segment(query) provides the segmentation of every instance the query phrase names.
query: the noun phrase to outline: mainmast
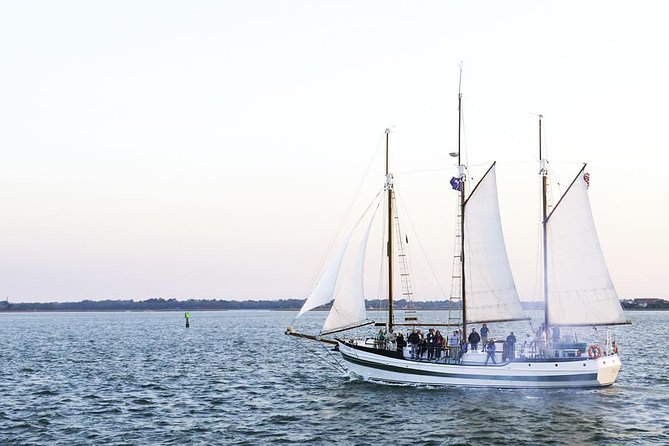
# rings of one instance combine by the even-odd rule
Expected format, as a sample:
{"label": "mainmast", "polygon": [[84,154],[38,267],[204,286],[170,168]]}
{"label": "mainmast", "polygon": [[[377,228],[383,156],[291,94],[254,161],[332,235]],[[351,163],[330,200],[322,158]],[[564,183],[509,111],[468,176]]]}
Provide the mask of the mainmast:
{"label": "mainmast", "polygon": [[461,141],[462,119],[462,95],[461,90],[462,64],[460,64],[460,71],[458,93],[458,156],[459,176],[460,214],[460,233],[461,235],[460,240],[461,244],[460,249],[461,275],[461,294],[463,339],[467,336],[466,323],[466,314],[465,267],[465,174],[464,167],[461,160]]}
{"label": "mainmast", "polygon": [[544,330],[548,330],[548,280],[547,276],[548,266],[547,239],[547,221],[548,211],[547,196],[548,172],[546,160],[542,157],[542,120],[543,116],[539,113],[539,148],[540,170],[540,174],[542,177],[542,225],[543,279],[544,316]]}
{"label": "mainmast", "polygon": [[393,310],[393,179],[392,174],[389,173],[389,138],[390,130],[389,128],[385,130],[386,138],[386,164],[385,168],[387,197],[388,207],[388,244],[387,248],[388,266],[388,334],[392,333],[394,319]]}

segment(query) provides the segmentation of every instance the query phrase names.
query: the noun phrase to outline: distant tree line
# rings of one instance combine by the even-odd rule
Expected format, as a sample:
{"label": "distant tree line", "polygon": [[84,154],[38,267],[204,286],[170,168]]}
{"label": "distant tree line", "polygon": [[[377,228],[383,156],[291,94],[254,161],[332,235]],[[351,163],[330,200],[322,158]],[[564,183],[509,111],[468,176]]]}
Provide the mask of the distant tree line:
{"label": "distant tree line", "polygon": [[[146,311],[150,310],[159,311],[182,310],[186,311],[205,310],[263,310],[298,311],[304,303],[304,299],[256,300],[249,300],[239,301],[235,300],[201,299],[178,300],[174,298],[151,298],[146,300],[137,301],[133,300],[85,300],[78,302],[20,303],[14,303],[7,301],[0,301],[0,311]],[[620,301],[624,308],[634,310],[669,310],[669,301],[656,298],[640,298]],[[440,301],[425,301],[411,302],[403,299],[394,301],[395,309],[400,310],[412,309],[419,310],[449,310],[450,302],[446,300]],[[377,300],[366,300],[366,309],[385,309],[388,305],[388,300]],[[523,302],[524,310],[543,309],[543,302]],[[327,304],[316,310],[329,310],[332,304]],[[460,304],[456,303],[452,307],[459,310]]]}
{"label": "distant tree line", "polygon": [[[247,300],[243,301],[210,299],[192,299],[184,300],[157,298],[153,298],[141,301],[129,300],[85,300],[78,302],[21,303],[13,303],[6,301],[0,301],[0,311],[113,311],[182,310],[186,311],[203,310],[272,310],[295,311],[299,310],[305,299],[256,300]],[[396,309],[401,310],[412,308],[418,310],[430,310],[449,309],[449,301],[409,302],[405,300],[399,300],[394,303]],[[388,308],[388,300],[366,300],[366,305],[368,309]],[[318,308],[318,310],[329,310],[331,303]],[[460,308],[458,303],[452,308]]]}

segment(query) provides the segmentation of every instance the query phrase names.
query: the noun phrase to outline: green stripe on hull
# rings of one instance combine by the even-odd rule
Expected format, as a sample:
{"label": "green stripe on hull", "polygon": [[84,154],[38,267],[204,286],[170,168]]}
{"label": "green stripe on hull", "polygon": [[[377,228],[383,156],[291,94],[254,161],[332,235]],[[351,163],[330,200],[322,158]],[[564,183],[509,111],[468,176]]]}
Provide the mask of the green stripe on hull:
{"label": "green stripe on hull", "polygon": [[461,379],[473,379],[488,380],[511,381],[569,382],[578,381],[588,381],[592,382],[597,380],[597,373],[562,375],[536,376],[527,376],[523,375],[517,376],[490,375],[470,374],[439,372],[401,367],[373,362],[353,357],[345,354],[341,351],[343,359],[351,363],[363,366],[392,372],[408,374],[439,377]]}

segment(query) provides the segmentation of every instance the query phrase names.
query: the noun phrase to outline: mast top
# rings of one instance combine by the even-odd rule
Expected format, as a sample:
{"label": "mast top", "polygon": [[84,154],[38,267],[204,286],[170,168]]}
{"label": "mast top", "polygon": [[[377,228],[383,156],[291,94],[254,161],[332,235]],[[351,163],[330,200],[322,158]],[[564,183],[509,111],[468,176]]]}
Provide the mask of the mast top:
{"label": "mast top", "polygon": [[459,73],[459,77],[458,94],[460,98],[462,96],[461,89],[462,74],[463,66],[463,62],[461,61],[459,65],[460,70]]}

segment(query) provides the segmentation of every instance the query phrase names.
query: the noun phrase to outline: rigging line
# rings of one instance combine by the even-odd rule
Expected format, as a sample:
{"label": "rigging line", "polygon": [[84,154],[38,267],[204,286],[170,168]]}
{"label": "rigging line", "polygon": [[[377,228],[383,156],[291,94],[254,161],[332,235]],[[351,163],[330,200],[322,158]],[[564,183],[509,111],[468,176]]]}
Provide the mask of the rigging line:
{"label": "rigging line", "polygon": [[404,175],[420,173],[433,172],[437,172],[448,171],[452,170],[452,166],[449,166],[445,167],[428,169],[424,169],[407,171],[397,171],[393,172],[393,175],[397,176],[398,175]]}
{"label": "rigging line", "polygon": [[[379,267],[379,272],[377,286],[377,298],[378,306],[375,310],[382,314],[382,297],[385,293],[385,287],[384,274],[384,269],[387,263],[383,261],[385,249],[385,241],[385,228],[387,223],[385,211],[382,216],[381,227],[381,234],[383,234],[380,238],[380,246],[381,250],[380,254],[379,259],[381,259]],[[384,197],[384,209],[386,202],[387,197]]]}
{"label": "rigging line", "polygon": [[469,165],[468,158],[467,141],[466,137],[465,124],[465,116],[464,107],[465,106],[461,105],[461,124],[462,128],[461,135],[461,144],[464,149],[464,160],[465,161],[460,164],[467,166]]}
{"label": "rigging line", "polygon": [[[293,342],[294,342],[307,352],[317,357],[322,358],[323,356],[316,351],[307,346],[308,344],[303,341],[296,338],[290,337]],[[337,362],[335,367],[329,359],[326,359],[326,364],[338,371],[337,367],[344,368]],[[325,348],[325,347],[322,343],[318,342],[321,346]],[[343,371],[346,372],[345,368]]]}
{"label": "rigging line", "polygon": [[320,343],[321,347],[325,350],[328,356],[332,359],[339,369],[341,371],[346,374],[347,370],[341,363],[340,363],[335,354],[333,354],[333,350],[326,347],[324,344]]}
{"label": "rigging line", "polygon": [[383,144],[382,143],[385,138],[385,133],[379,137],[376,147],[364,173],[357,187],[356,193],[353,198],[349,203],[348,207],[339,225],[331,238],[323,255],[313,273],[312,276],[309,289],[304,291],[303,295],[307,295],[310,289],[314,286],[314,282],[330,253],[344,225],[348,218],[353,207],[359,196],[362,189],[362,186],[369,175],[372,166]]}
{"label": "rigging line", "polygon": [[429,268],[432,273],[438,288],[441,292],[444,297],[445,293],[439,282],[438,277],[431,263],[428,258],[424,247],[413,222],[408,211],[408,208],[405,201],[402,196],[396,188],[396,192],[400,200],[399,201],[403,208],[414,235],[418,243],[420,249],[424,257]]}

